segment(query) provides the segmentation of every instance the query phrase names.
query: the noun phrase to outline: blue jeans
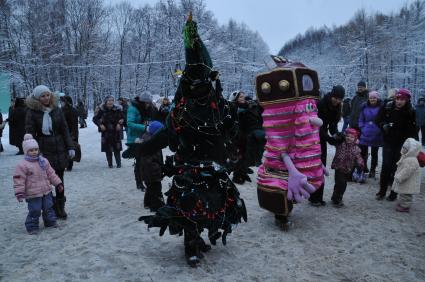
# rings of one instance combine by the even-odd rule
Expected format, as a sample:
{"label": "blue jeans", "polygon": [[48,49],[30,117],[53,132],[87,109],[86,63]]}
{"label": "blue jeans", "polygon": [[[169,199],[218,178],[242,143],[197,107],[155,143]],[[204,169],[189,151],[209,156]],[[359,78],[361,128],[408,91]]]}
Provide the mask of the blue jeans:
{"label": "blue jeans", "polygon": [[44,224],[47,228],[56,224],[56,216],[53,209],[53,205],[52,192],[42,197],[33,198],[27,199],[29,213],[28,214],[25,223],[26,228],[28,232],[38,230],[39,228],[39,217],[43,211],[43,218]]}

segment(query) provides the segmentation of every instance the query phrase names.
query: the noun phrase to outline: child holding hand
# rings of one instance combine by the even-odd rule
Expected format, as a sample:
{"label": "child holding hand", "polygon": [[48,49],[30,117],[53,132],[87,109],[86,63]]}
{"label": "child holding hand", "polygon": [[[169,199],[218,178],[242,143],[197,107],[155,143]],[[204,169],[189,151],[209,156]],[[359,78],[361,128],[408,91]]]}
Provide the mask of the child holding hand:
{"label": "child holding hand", "polygon": [[359,133],[356,129],[352,128],[348,128],[345,132],[345,138],[340,138],[335,142],[336,150],[334,158],[332,163],[331,168],[335,170],[335,182],[334,191],[331,199],[334,206],[338,208],[344,206],[342,199],[346,189],[348,180],[351,178],[351,174],[354,168],[357,167],[363,170],[364,164],[363,160],[361,156],[361,151],[357,144],[358,143]]}

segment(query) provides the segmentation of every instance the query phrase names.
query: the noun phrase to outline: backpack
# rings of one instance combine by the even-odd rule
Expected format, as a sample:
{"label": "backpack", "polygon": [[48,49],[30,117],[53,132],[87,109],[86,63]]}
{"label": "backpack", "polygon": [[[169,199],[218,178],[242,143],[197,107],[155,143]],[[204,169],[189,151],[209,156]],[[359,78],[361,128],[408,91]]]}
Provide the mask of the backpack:
{"label": "backpack", "polygon": [[417,159],[419,163],[420,167],[425,167],[425,153],[421,151],[420,151],[417,157]]}

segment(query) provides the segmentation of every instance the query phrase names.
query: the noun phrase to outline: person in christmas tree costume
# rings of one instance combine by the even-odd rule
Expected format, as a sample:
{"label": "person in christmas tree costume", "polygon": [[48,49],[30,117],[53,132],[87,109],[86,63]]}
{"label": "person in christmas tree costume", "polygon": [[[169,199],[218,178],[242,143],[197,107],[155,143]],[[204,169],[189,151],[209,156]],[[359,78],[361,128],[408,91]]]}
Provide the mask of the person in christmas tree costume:
{"label": "person in christmas tree costume", "polygon": [[170,234],[184,235],[184,241],[186,260],[190,266],[197,266],[204,253],[212,248],[200,237],[204,229],[208,230],[209,241],[214,245],[220,237],[225,245],[227,234],[232,233],[232,225],[240,223],[242,219],[247,220],[245,204],[236,187],[229,178],[228,159],[227,148],[232,136],[237,129],[228,103],[222,96],[222,90],[218,76],[218,72],[212,70],[213,64],[206,48],[198,34],[196,22],[192,20],[192,15],[189,16],[183,30],[186,65],[178,86],[173,103],[173,107],[166,120],[166,126],[152,137],[150,141],[140,144],[136,150],[136,154],[142,155],[148,152],[168,146],[176,154],[167,157],[163,171],[166,176],[173,177],[171,188],[165,194],[167,198],[166,204],[153,215],[139,217],[139,221],[143,221],[150,227],[159,227],[161,237],[168,227]]}

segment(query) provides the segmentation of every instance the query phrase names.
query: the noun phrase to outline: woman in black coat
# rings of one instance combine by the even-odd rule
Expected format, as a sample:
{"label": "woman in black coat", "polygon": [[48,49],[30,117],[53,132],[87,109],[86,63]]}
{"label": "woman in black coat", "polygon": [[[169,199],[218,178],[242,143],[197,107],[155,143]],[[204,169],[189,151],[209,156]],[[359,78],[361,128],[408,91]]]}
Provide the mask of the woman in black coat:
{"label": "woman in black coat", "polygon": [[[25,121],[25,126],[26,132],[32,134],[37,141],[41,152],[47,159],[64,184],[64,171],[68,164],[68,160],[75,156],[75,151],[69,131],[68,126],[62,111],[56,106],[57,102],[49,88],[43,85],[36,86],[31,95],[27,97],[26,102],[28,109]],[[67,219],[67,214],[64,209],[66,200],[65,195],[65,188],[61,192],[56,186],[55,210],[57,217],[63,219]]]}
{"label": "woman in black coat", "polygon": [[[403,144],[407,138],[413,138],[418,140],[418,136],[416,128],[416,118],[415,111],[411,104],[411,93],[406,89],[399,89],[396,94],[394,100],[386,103],[380,110],[376,119],[376,123],[381,129],[383,133],[384,141],[382,152],[382,167],[380,177],[380,189],[376,196],[376,200],[382,200],[386,195],[388,187],[392,185],[397,167],[397,163],[401,155],[401,149]],[[397,197],[397,193],[392,190],[387,198],[390,201],[394,201]]]}
{"label": "woman in black coat", "polygon": [[25,120],[27,109],[24,98],[16,98],[14,104],[11,109],[9,115],[8,119],[9,125],[9,143],[14,146],[18,147],[19,151],[18,150],[17,156],[23,154],[22,146],[23,138],[25,134]]}
{"label": "woman in black coat", "polygon": [[[69,96],[62,96],[60,99],[62,108],[70,133],[74,146],[78,143],[79,131],[79,119],[78,112],[73,106],[73,102],[71,97]],[[71,171],[73,166],[73,160],[70,159],[67,167],[67,171]]]}
{"label": "woman in black coat", "polygon": [[121,133],[122,127],[124,123],[124,115],[121,106],[114,104],[114,98],[111,96],[107,96],[105,99],[103,104],[99,107],[99,111],[93,118],[93,122],[98,126],[99,130],[102,134],[101,139],[101,151],[106,153],[106,156],[109,168],[113,168],[112,159],[112,154],[113,152],[116,162],[117,168],[121,168],[121,162],[120,151],[122,150]]}

